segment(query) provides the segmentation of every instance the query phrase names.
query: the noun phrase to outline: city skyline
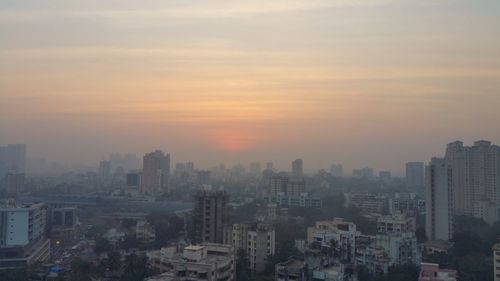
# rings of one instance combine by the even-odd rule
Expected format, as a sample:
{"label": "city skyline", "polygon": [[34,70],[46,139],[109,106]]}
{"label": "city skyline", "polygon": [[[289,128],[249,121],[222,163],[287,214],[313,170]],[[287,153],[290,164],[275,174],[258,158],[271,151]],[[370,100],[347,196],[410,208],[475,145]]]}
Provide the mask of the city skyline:
{"label": "city skyline", "polygon": [[345,167],[370,167],[402,174],[406,161],[424,161],[442,151],[443,145],[458,139],[468,143],[482,138],[500,143],[498,126],[500,97],[500,39],[495,35],[500,24],[498,1],[361,1],[239,1],[199,1],[151,1],[141,4],[134,1],[105,2],[57,1],[50,4],[39,1],[3,1],[0,5],[0,61],[0,130],[3,143],[28,143],[32,157],[43,157],[67,163],[93,164],[102,156],[114,151],[129,151],[140,155],[155,149],[167,151],[182,161],[191,159],[206,167],[224,163],[246,163],[272,160],[281,168],[297,157],[304,158],[305,167],[328,168],[331,163],[343,163]]}

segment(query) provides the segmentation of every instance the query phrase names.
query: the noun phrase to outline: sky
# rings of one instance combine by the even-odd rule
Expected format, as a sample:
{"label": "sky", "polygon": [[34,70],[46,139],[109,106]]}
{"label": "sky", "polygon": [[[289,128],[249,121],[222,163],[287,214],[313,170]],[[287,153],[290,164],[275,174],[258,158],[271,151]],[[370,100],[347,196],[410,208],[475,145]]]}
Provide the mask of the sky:
{"label": "sky", "polygon": [[95,164],[112,152],[133,152],[139,155],[158,148],[171,153],[174,162],[193,160],[201,168],[223,163],[275,162],[279,168],[288,169],[293,158],[303,158],[306,170],[326,168],[332,163],[341,163],[348,169],[368,166],[401,174],[406,161],[428,161],[430,157],[443,155],[447,142],[462,140],[468,144],[483,138],[500,144],[500,0],[364,0],[256,0],[250,1],[136,0],[1,0],[0,5],[0,143],[27,143],[29,156],[74,163]]}

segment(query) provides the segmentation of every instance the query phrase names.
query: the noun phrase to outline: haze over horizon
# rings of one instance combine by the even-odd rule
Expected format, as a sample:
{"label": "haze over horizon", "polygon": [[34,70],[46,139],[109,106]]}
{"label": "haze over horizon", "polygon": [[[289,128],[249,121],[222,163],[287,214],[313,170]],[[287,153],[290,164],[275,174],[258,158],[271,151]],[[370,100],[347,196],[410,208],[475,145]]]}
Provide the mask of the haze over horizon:
{"label": "haze over horizon", "polygon": [[338,0],[286,1],[133,1],[129,0],[93,1],[15,1],[9,0],[0,2],[0,143],[27,143],[30,157],[41,157],[64,162],[94,164],[112,152],[135,152],[138,156],[158,148],[171,153],[173,162],[193,160],[197,166],[207,167],[223,163],[242,163],[272,161],[281,169],[289,168],[291,159],[303,158],[305,169],[327,168],[331,163],[342,163],[347,168],[368,166],[380,170],[390,169],[399,175],[406,161],[427,161],[433,156],[443,156],[446,143],[457,140],[470,144],[482,138],[500,144],[500,2],[493,0],[396,1],[392,0],[356,1]]}

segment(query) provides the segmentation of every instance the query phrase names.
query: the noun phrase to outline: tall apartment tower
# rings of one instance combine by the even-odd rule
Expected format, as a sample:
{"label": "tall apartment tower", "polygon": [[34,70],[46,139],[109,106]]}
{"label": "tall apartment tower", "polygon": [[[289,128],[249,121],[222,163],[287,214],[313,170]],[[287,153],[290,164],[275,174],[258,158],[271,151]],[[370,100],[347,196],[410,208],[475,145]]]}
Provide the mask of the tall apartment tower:
{"label": "tall apartment tower", "polygon": [[104,160],[99,163],[99,172],[98,170],[99,177],[101,180],[104,179],[109,179],[111,175],[111,162],[109,161]]}
{"label": "tall apartment tower", "polygon": [[146,154],[143,158],[143,169],[142,173],[140,189],[141,193],[146,194],[152,194],[157,193],[161,191],[168,191],[168,181],[170,174],[170,154],[164,154],[162,150],[158,150]]}
{"label": "tall apartment tower", "polygon": [[16,171],[24,174],[26,166],[26,144],[9,144],[5,146],[0,146],[0,179],[2,179],[8,171],[12,170],[16,170]]}
{"label": "tall apartment tower", "polygon": [[454,213],[460,215],[468,215],[483,219],[490,224],[500,219],[500,147],[492,144],[488,141],[476,141],[472,147],[464,146],[463,142],[457,141],[447,145],[446,155],[446,159],[450,172],[450,180],[453,192]]}
{"label": "tall apartment tower", "polygon": [[444,158],[433,158],[426,169],[426,234],[429,240],[442,240],[447,241],[451,239],[453,235],[453,208],[452,187],[449,180],[450,176],[448,166]]}
{"label": "tall apartment tower", "polygon": [[24,173],[20,173],[14,170],[13,171],[9,171],[5,176],[5,186],[7,195],[12,196],[16,196],[20,194],[20,193],[24,191],[25,175]]}
{"label": "tall apartment tower", "polygon": [[462,141],[457,141],[448,144],[446,151],[446,161],[449,168],[451,185],[453,196],[454,213],[460,215],[472,215],[473,211],[473,205],[471,189],[468,186],[468,176],[469,148],[464,146]]}
{"label": "tall apartment tower", "polygon": [[424,179],[424,163],[422,162],[410,162],[406,163],[406,182],[409,187],[416,188],[422,188],[425,186]]}
{"label": "tall apartment tower", "polygon": [[297,159],[292,162],[292,176],[297,177],[302,177],[303,175],[303,160],[301,159]]}
{"label": "tall apartment tower", "polygon": [[224,226],[229,223],[229,210],[228,208],[229,196],[225,191],[219,190],[200,190],[194,195],[195,203],[193,216],[194,236],[194,242],[198,244],[201,243],[223,243],[223,238]]}

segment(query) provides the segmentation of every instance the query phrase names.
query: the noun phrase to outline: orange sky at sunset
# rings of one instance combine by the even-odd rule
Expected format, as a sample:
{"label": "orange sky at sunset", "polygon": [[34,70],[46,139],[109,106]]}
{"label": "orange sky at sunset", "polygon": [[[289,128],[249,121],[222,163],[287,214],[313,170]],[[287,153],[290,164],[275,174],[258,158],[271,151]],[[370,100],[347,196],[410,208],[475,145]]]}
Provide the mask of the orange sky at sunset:
{"label": "orange sky at sunset", "polygon": [[378,169],[400,169],[406,160],[424,160],[442,151],[447,142],[459,139],[470,142],[480,137],[500,143],[500,37],[498,32],[500,5],[498,1],[392,1],[388,0],[360,1],[326,0],[294,1],[152,1],[62,1],[7,1],[0,3],[0,136],[1,143],[26,142],[32,156],[53,156],[53,160],[93,164],[110,152],[133,152],[139,154],[159,148],[172,153],[173,161],[195,160],[201,166],[216,165],[221,162],[240,163],[273,161],[287,169],[291,160],[302,156],[306,168],[325,168],[337,161],[349,167],[373,166]]}

